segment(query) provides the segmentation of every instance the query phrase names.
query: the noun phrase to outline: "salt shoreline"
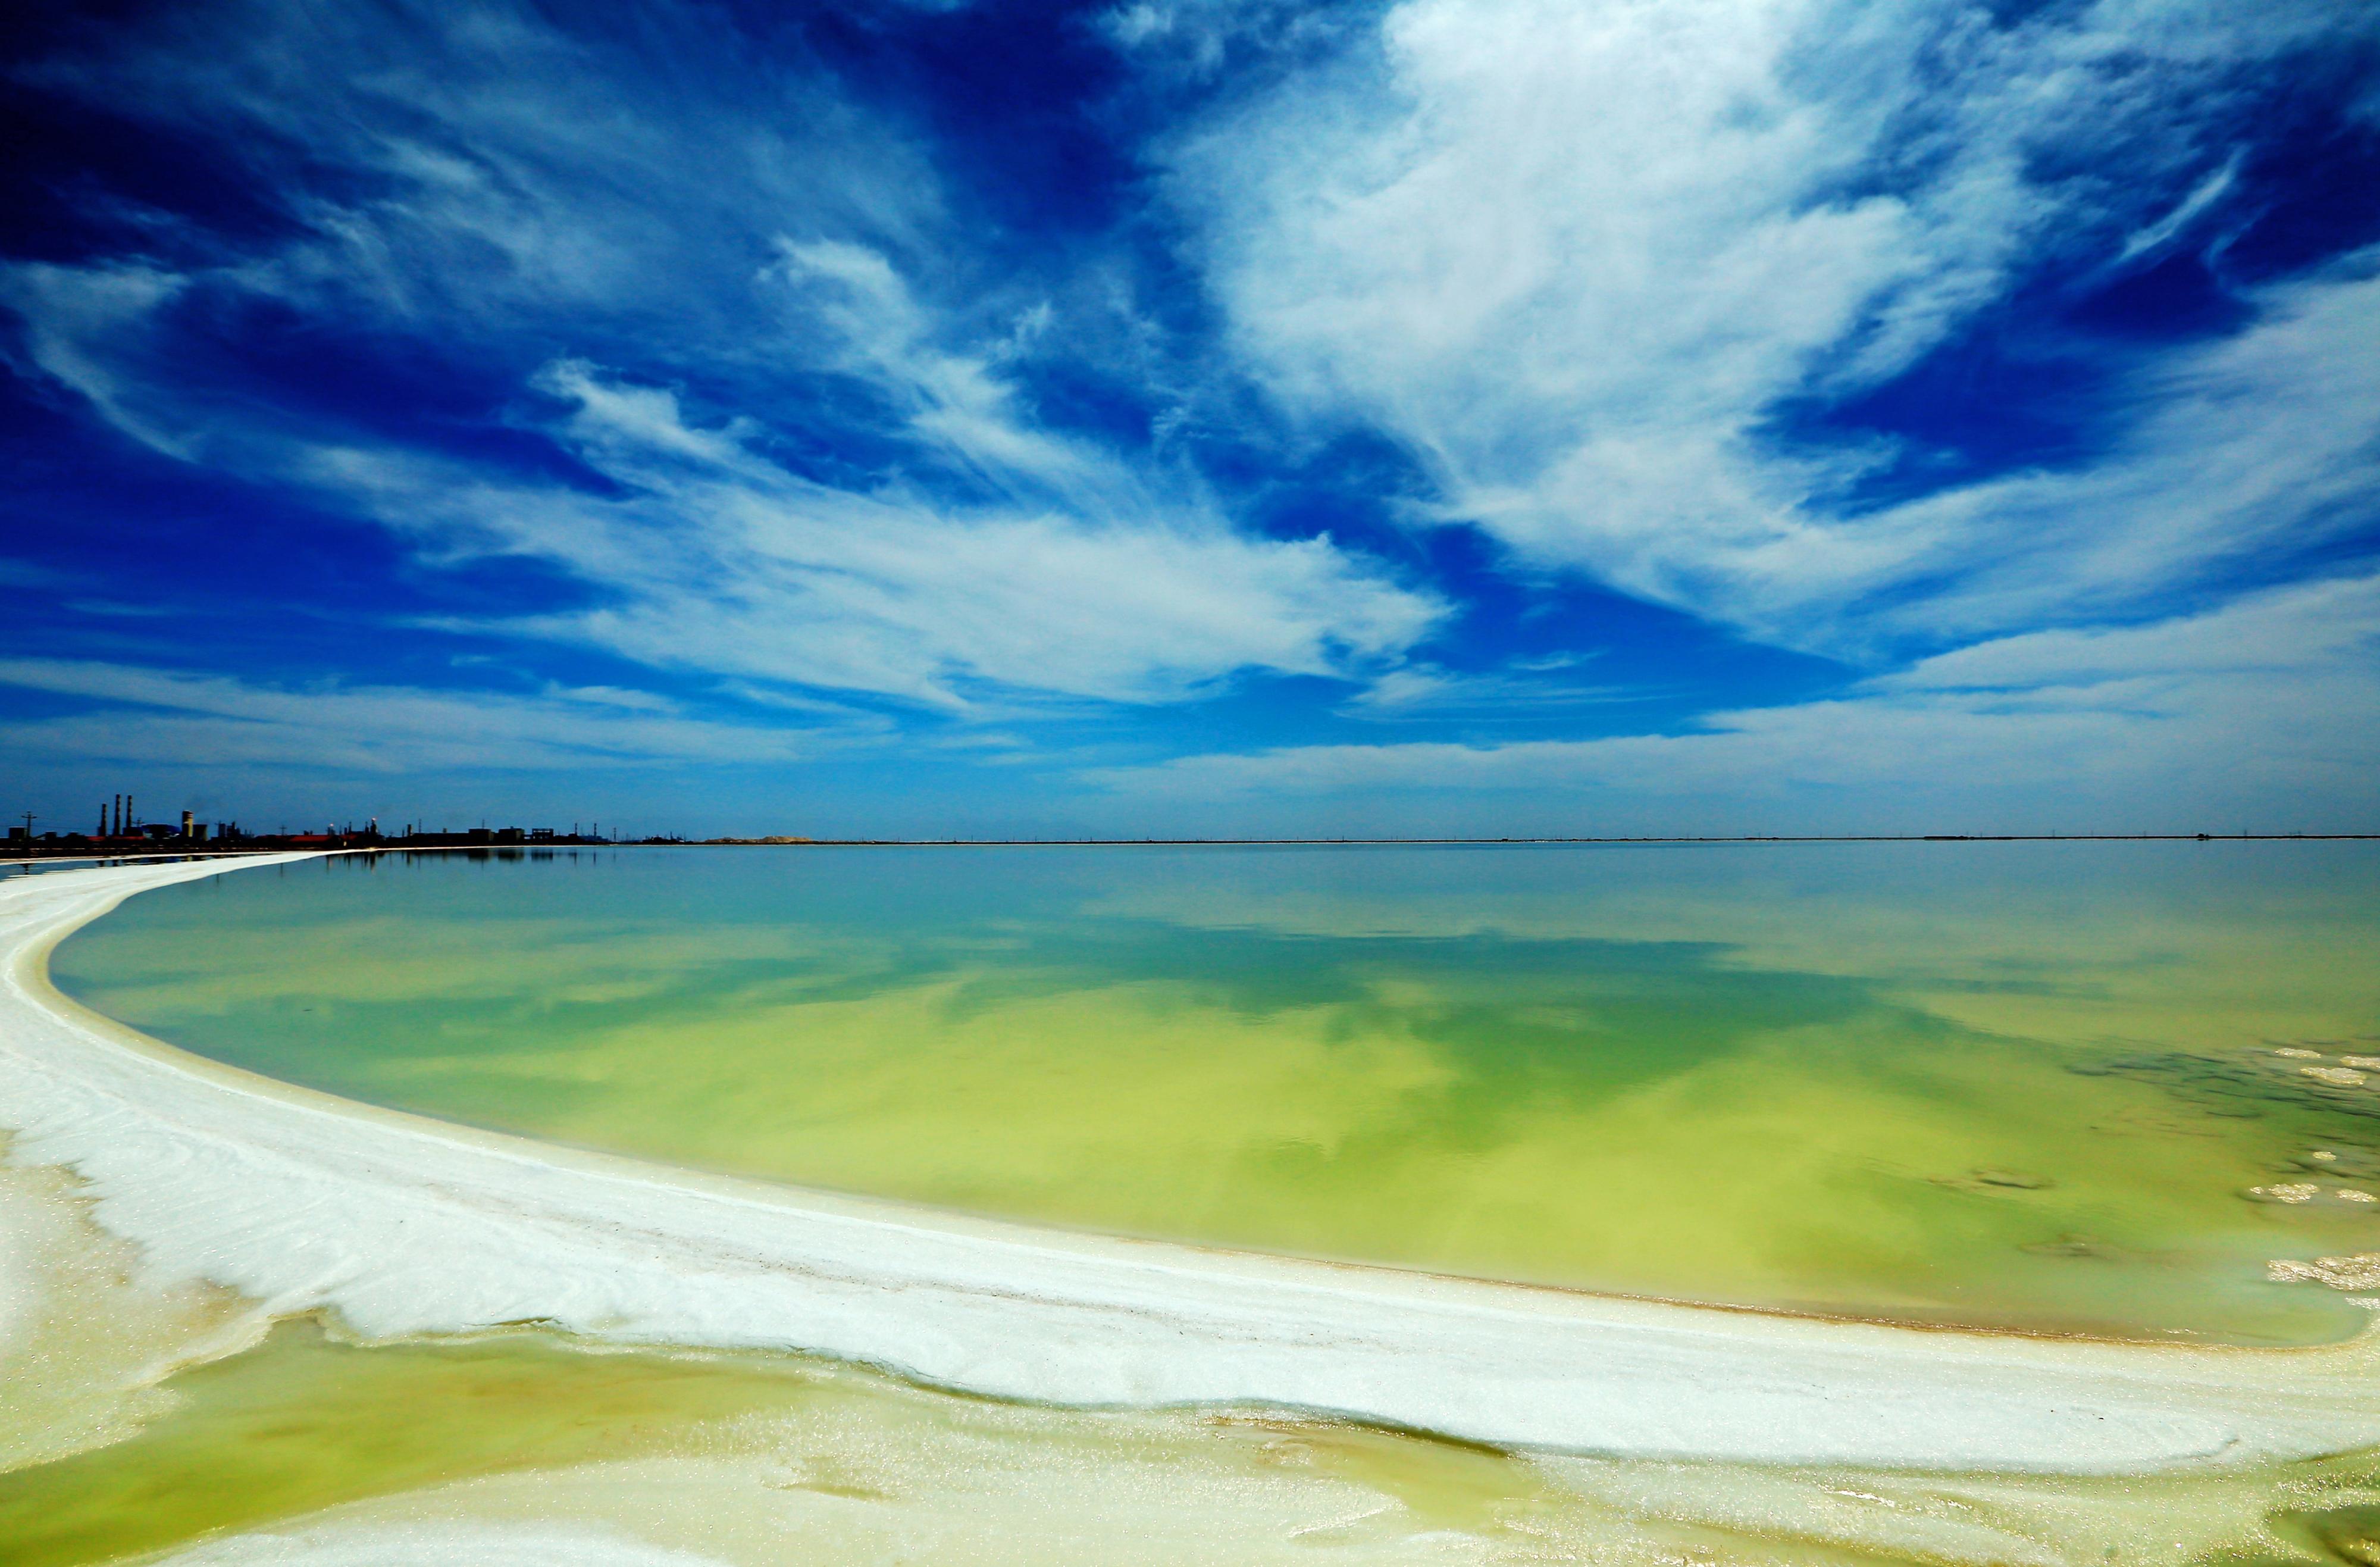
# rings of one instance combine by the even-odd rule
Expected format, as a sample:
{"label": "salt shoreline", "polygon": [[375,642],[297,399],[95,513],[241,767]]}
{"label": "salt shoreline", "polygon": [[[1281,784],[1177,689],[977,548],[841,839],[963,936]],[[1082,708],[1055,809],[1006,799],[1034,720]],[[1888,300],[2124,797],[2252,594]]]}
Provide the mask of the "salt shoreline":
{"label": "salt shoreline", "polygon": [[365,1337],[459,1332],[531,1320],[612,1342],[801,1351],[877,1365],[919,1381],[980,1394],[1062,1404],[1252,1403],[1341,1415],[1500,1445],[1628,1456],[2086,1474],[2296,1458],[2380,1443],[2380,1341],[2279,1351],[2100,1343],[1780,1318],[1080,1234],[685,1172],[449,1125],[303,1090],[190,1056],[80,1009],[48,985],[45,955],[59,939],[134,892],[310,856],[46,873],[0,884],[0,1124],[17,1130],[12,1160],[73,1166],[90,1184],[100,1223],[140,1245],[159,1281],[204,1280],[243,1292],[274,1314],[332,1309]]}

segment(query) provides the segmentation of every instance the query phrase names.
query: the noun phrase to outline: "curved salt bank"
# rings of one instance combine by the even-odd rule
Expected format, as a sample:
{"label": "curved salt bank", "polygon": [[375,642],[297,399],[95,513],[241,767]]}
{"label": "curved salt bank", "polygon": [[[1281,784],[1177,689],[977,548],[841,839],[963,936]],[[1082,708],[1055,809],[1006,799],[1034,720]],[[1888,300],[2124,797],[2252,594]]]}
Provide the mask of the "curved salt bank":
{"label": "curved salt bank", "polygon": [[0,885],[0,1120],[20,1129],[13,1158],[74,1166],[92,1185],[101,1222],[140,1244],[155,1270],[234,1286],[280,1313],[330,1306],[366,1336],[449,1332],[535,1319],[614,1342],[795,1349],[875,1363],[926,1381],[979,1393],[1087,1405],[1247,1402],[1329,1412],[1500,1444],[1632,1455],[2083,1473],[2302,1456],[2380,1442],[2380,1356],[2371,1342],[2283,1351],[2094,1343],[1796,1319],[1047,1231],[900,1205],[712,1177],[478,1132],[336,1099],[196,1059],[81,1010],[48,986],[43,959],[55,940],[135,893],[271,859],[55,872]]}

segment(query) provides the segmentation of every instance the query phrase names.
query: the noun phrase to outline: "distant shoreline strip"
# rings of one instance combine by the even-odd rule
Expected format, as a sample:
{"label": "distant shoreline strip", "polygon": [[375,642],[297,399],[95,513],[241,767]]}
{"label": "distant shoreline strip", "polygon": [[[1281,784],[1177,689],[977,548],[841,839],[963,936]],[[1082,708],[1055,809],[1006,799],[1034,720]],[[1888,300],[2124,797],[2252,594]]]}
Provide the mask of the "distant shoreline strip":
{"label": "distant shoreline strip", "polygon": [[[1475,836],[1263,838],[1257,837],[1022,838],[823,838],[786,835],[471,844],[414,844],[399,839],[313,853],[433,853],[488,849],[555,851],[570,849],[662,846],[870,847],[1234,847],[1544,846],[1709,844],[1812,844],[1906,843],[2315,842],[2380,841],[2380,832],[2289,832],[1810,834],[1481,837]],[[231,860],[291,852],[276,846],[249,849],[107,853],[66,852],[0,856],[0,866],[90,862],[98,865],[222,858]]]}
{"label": "distant shoreline strip", "polygon": [[[1645,835],[1641,836],[1233,838],[1230,837],[897,839],[889,838],[728,837],[703,839],[625,841],[608,846],[644,846],[664,843],[684,846],[905,847],[1359,846],[1430,846],[1818,844],[1889,843],[2123,842],[2295,842],[2380,840],[2380,832],[2195,833],[2131,833],[1755,835]],[[403,849],[401,842],[384,847]]]}

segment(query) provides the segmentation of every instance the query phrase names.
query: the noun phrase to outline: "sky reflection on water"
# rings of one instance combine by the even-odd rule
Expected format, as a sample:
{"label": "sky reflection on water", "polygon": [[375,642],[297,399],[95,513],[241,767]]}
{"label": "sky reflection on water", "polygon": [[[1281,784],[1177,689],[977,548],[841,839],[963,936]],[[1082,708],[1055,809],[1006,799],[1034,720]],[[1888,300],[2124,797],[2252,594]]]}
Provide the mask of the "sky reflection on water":
{"label": "sky reflection on water", "polygon": [[1085,1227],[1690,1299],[1949,1322],[2264,1342],[2338,1338],[2363,1320],[2337,1291],[2266,1280],[2268,1261],[2378,1249],[2380,1087],[2307,1075],[2380,1045],[2380,867],[2370,844],[2046,844],[1609,848],[635,850],[509,862],[428,855],[248,870],[143,895],[59,949],[56,978],[86,1003],[205,1055],[320,1088],[479,1124],[695,1165]]}

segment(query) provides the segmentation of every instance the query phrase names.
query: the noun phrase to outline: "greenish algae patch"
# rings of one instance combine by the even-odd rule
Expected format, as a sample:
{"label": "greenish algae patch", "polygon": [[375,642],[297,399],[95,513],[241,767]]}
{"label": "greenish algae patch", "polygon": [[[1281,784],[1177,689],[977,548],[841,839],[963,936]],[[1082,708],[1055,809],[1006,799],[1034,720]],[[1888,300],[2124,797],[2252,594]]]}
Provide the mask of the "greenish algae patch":
{"label": "greenish algae patch", "polygon": [[171,1405],[126,1439],[52,1463],[0,1475],[0,1538],[14,1567],[62,1567],[147,1553],[215,1531],[239,1528],[362,1499],[475,1476],[622,1458],[655,1452],[696,1424],[798,1402],[806,1384],[792,1366],[772,1374],[751,1363],[731,1368],[701,1358],[578,1353],[526,1336],[478,1342],[359,1348],[333,1342],[311,1322],[286,1322],[258,1350],[183,1372],[170,1381]]}

